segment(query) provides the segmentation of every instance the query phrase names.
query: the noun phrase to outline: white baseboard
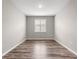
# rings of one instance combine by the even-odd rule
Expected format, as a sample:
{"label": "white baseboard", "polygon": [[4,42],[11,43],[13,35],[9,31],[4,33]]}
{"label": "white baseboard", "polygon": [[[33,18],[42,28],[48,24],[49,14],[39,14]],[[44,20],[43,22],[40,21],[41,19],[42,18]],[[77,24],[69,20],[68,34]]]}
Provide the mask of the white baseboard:
{"label": "white baseboard", "polygon": [[57,42],[68,50],[74,54],[76,55],[78,54],[71,49],[59,41],[58,40],[54,40]]}
{"label": "white baseboard", "polygon": [[54,40],[54,38],[27,38],[27,40]]}
{"label": "white baseboard", "polygon": [[11,51],[15,48],[26,40],[26,38],[24,38],[24,39],[20,41],[14,46],[10,49],[1,55],[3,56],[10,52]]}

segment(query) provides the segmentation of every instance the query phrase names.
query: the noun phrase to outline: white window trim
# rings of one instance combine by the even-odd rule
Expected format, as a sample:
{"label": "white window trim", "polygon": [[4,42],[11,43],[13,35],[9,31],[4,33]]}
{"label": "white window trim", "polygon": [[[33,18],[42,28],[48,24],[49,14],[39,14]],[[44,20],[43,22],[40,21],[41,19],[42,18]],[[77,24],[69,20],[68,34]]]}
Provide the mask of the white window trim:
{"label": "white window trim", "polygon": [[[46,19],[35,19],[34,22],[34,32],[47,32],[46,31]],[[40,20],[40,25],[39,23],[40,29],[37,31],[36,28],[36,23],[35,22],[36,20]],[[45,29],[42,31],[41,27],[42,29],[42,23],[41,25],[42,20],[45,20],[45,25],[44,23],[45,27],[44,26]]]}

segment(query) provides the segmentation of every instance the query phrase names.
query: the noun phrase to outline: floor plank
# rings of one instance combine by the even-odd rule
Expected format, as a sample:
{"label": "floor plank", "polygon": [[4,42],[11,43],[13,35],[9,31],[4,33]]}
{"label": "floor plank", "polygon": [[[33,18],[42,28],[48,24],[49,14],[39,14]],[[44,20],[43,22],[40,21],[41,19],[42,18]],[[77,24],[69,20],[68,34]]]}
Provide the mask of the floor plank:
{"label": "floor plank", "polygon": [[76,56],[77,55],[75,55],[59,44],[55,41],[53,40],[45,40],[47,41],[43,40],[38,40],[40,41],[34,40],[28,40],[24,42],[18,46],[14,49],[4,56],[3,55],[3,59],[77,59]]}

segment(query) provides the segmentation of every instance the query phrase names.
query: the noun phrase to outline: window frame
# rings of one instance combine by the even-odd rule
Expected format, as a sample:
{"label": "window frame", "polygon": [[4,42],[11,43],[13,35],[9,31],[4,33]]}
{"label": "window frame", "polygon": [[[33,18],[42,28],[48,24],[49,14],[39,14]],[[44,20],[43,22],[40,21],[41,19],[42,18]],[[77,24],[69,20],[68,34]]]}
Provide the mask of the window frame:
{"label": "window frame", "polygon": [[[35,19],[34,22],[34,32],[46,32],[46,19]],[[38,27],[38,25],[40,29],[38,30],[37,31],[36,26]],[[36,25],[36,21],[40,23],[37,25]],[[44,20],[44,24],[43,22]],[[43,29],[42,30],[42,28],[43,28]]]}

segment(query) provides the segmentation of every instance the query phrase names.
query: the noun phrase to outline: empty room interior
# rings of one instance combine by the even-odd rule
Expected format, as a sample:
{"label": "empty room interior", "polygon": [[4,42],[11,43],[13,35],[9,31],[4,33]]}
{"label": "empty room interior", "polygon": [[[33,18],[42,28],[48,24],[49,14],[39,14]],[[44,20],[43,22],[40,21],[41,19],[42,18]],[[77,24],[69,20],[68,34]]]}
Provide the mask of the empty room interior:
{"label": "empty room interior", "polygon": [[77,59],[77,1],[75,0],[2,0],[2,58],[5,59]]}

